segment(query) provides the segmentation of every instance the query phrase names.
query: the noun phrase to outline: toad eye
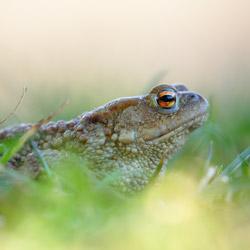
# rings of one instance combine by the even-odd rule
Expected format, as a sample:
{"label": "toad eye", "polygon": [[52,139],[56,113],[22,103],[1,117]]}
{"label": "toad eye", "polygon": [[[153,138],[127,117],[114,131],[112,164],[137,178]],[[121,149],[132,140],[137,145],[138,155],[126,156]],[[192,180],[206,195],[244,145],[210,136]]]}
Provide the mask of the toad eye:
{"label": "toad eye", "polygon": [[158,93],[157,97],[156,98],[157,103],[163,108],[168,109],[169,109],[175,105],[176,101],[176,92],[175,94],[174,90],[170,89],[165,89]]}

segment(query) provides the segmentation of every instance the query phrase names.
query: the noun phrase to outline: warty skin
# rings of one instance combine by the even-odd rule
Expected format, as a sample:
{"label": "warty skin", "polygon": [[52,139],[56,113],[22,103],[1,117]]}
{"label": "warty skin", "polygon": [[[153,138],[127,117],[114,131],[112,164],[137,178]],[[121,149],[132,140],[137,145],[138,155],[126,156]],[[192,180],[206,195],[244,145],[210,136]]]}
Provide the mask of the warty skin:
{"label": "warty skin", "polygon": [[[48,162],[48,164],[52,167],[54,161],[69,152],[73,152],[83,161],[83,167],[87,168],[92,171],[99,180],[120,171],[112,183],[112,186],[124,193],[134,193],[144,189],[149,182],[157,167],[162,157],[167,148],[164,164],[177,152],[184,143],[192,131],[200,127],[207,120],[208,103],[206,99],[199,94],[188,91],[184,85],[174,85],[162,84],[153,88],[147,95],[131,97],[121,98],[111,101],[105,105],[83,114],[75,119],[67,122],[65,121],[51,122],[40,128],[37,132],[33,139],[41,153]],[[43,169],[30,143],[28,141],[21,150],[8,162],[7,166],[18,170],[29,169],[29,172],[33,178],[38,178],[43,171]],[[5,140],[22,134],[32,127],[32,124],[22,124],[14,127],[0,130],[0,143]],[[165,108],[160,105],[162,102],[173,106]],[[164,96],[160,99],[160,95]]]}

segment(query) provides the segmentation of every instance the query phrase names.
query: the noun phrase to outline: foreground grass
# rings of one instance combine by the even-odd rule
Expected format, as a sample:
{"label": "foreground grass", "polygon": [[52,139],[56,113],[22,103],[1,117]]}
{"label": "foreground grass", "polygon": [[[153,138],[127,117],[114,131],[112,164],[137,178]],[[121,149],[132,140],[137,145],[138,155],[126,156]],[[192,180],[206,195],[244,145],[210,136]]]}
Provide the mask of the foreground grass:
{"label": "foreground grass", "polygon": [[[132,197],[125,197],[116,193],[107,185],[107,181],[100,183],[82,169],[77,161],[67,160],[63,161],[58,168],[52,170],[52,179],[46,178],[37,181],[33,181],[7,169],[0,174],[0,249],[126,249],[249,249],[250,241],[249,237],[250,229],[250,198],[249,160],[250,150],[246,144],[240,142],[239,138],[248,136],[249,130],[249,123],[248,119],[239,120],[233,134],[229,131],[223,132],[219,125],[211,119],[200,131],[193,134],[188,142],[176,157],[169,163],[165,178],[157,185],[152,185],[142,193]],[[237,144],[233,138],[238,138]],[[238,154],[245,150],[243,155]]]}

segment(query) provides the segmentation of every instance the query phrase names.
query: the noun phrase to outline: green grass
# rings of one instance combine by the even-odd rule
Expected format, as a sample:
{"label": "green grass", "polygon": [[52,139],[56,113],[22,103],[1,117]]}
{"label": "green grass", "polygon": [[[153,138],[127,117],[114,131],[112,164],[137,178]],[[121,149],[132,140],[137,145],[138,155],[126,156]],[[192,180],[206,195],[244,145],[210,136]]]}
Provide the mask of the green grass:
{"label": "green grass", "polygon": [[[127,249],[249,249],[250,241],[250,184],[249,171],[250,141],[246,140],[250,133],[250,125],[248,115],[248,110],[241,110],[241,119],[234,119],[234,126],[227,126],[231,120],[230,115],[223,117],[212,113],[210,119],[204,127],[193,134],[183,148],[169,163],[165,178],[157,185],[151,185],[143,193],[130,197],[123,196],[110,189],[108,185],[110,180],[106,179],[100,183],[89,173],[83,170],[77,160],[66,160],[60,163],[60,167],[52,169],[52,178],[43,178],[38,181],[32,180],[14,171],[7,169],[2,169],[0,176],[0,249]],[[14,147],[17,142],[9,142],[0,147],[2,153],[8,149]],[[207,173],[212,170],[214,174],[208,179]]]}

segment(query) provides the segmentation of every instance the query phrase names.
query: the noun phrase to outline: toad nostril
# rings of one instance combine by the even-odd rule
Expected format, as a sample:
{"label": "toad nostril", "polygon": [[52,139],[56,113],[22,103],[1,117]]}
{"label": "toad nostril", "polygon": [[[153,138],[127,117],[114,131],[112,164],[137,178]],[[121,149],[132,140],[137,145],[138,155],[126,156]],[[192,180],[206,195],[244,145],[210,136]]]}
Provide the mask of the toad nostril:
{"label": "toad nostril", "polygon": [[193,93],[190,95],[190,100],[193,102],[198,101],[199,98],[197,94]]}

